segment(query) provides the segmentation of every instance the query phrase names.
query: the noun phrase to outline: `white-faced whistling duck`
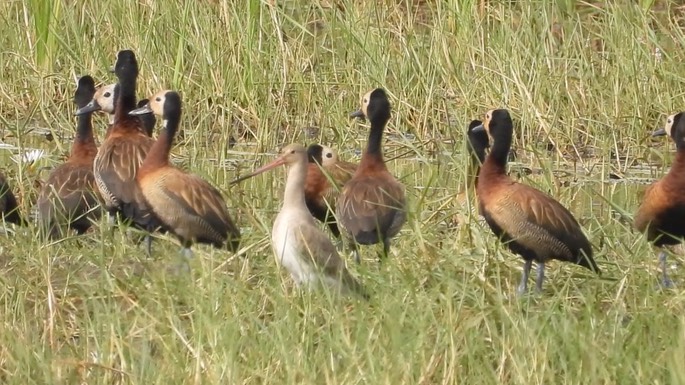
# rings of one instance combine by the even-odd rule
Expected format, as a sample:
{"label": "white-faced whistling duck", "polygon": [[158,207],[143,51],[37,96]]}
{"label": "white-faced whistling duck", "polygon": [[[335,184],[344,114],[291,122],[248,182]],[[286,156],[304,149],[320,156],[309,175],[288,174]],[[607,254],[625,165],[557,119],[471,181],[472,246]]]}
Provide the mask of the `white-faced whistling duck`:
{"label": "white-faced whistling duck", "polygon": [[95,111],[101,111],[107,114],[109,126],[110,126],[114,123],[115,103],[116,98],[115,91],[117,84],[113,83],[107,85],[103,85],[96,89],[91,101],[84,106],[79,107],[83,113],[91,113]]}
{"label": "white-faced whistling duck", "polygon": [[164,90],[151,97],[148,105],[129,112],[134,115],[152,112],[163,119],[163,127],[158,137],[138,171],[137,180],[146,201],[165,229],[174,234],[179,240],[182,246],[182,254],[186,260],[192,256],[191,247],[193,243],[207,243],[219,248],[226,246],[232,251],[237,251],[240,243],[240,233],[230,216],[225,202],[220,192],[201,177],[181,170],[169,164],[169,154],[180,123],[182,102],[178,92]]}
{"label": "white-faced whistling duck", "polygon": [[0,173],[0,215],[5,222],[13,223],[21,226],[26,225],[26,221],[20,214],[16,197],[12,191],[11,187],[4,174]]}
{"label": "white-faced whistling duck", "polygon": [[368,298],[360,283],[350,274],[332,242],[320,228],[306,206],[304,186],[308,170],[308,151],[301,145],[291,144],[282,149],[279,157],[270,163],[256,170],[250,175],[240,178],[232,183],[260,174],[285,164],[289,169],[285,188],[283,205],[275,220],[272,231],[272,246],[278,263],[288,271],[298,286],[310,288],[323,284],[344,295],[353,292]]}
{"label": "white-faced whistling duck", "polygon": [[383,250],[381,260],[389,254],[390,239],[398,233],[406,220],[404,187],[388,170],[384,161],[381,147],[383,132],[390,117],[390,103],[384,89],[378,88],[364,95],[361,100],[361,110],[352,113],[351,117],[367,118],[370,123],[370,131],[367,147],[363,154],[359,165],[353,177],[345,184],[336,204],[336,211],[338,222],[352,240],[356,262],[361,262],[357,244],[368,245],[383,242]]}
{"label": "white-faced whistling duck", "polygon": [[[62,237],[64,227],[73,229],[79,234],[83,234],[91,227],[92,221],[97,220],[100,216],[99,198],[93,172],[93,162],[98,150],[94,140],[92,121],[92,113],[87,113],[79,116],[74,140],[69,158],[64,163],[53,170],[42,188],[37,202],[38,214],[38,221],[44,234],[53,239]],[[91,76],[84,76],[79,79],[74,98],[74,102],[78,108],[84,107],[92,99],[95,92],[94,82]]]}
{"label": "white-faced whistling duck", "polygon": [[[638,210],[634,220],[635,228],[641,232],[645,233],[647,238],[654,246],[659,247],[674,245],[681,243],[685,234],[685,111],[667,117],[665,128],[658,130],[651,135],[655,136],[668,135],[675,141],[677,151],[676,156],[668,173],[661,179],[650,186],[646,191],[641,205]],[[659,255],[660,268],[662,269],[662,275],[661,284],[666,288],[672,287],[673,283],[667,274],[667,252],[662,249]]]}
{"label": "white-faced whistling duck", "polygon": [[335,219],[335,204],[341,188],[352,176],[357,168],[356,164],[340,160],[337,154],[332,148],[313,143],[307,149],[309,164],[304,188],[305,194],[305,202],[312,215],[317,219],[328,226],[334,236],[339,237],[340,232]]}
{"label": "white-faced whistling duck", "polygon": [[[136,106],[136,85],[138,74],[138,63],[133,52],[129,50],[118,51],[114,72],[118,79],[116,90],[114,122],[109,128],[94,161],[94,171],[95,179],[104,203],[104,207],[112,219],[118,212],[125,219],[130,220],[135,226],[151,232],[161,226],[149,209],[143,198],[136,180],[137,172],[154,141],[151,137],[147,135],[140,119],[129,114]],[[149,233],[146,237],[146,249],[149,256],[151,252],[151,238]],[[93,107],[89,105],[76,112],[80,114],[93,111]]]}
{"label": "white-faced whistling duck", "polygon": [[[105,112],[108,116],[110,126],[113,124],[115,111],[116,98],[118,94],[117,83],[106,85],[104,85],[98,88],[91,101],[85,106],[83,106],[83,111],[100,111]],[[153,113],[149,113],[138,116],[145,133],[151,137],[156,124],[156,119]],[[148,99],[140,99],[137,104],[137,108],[144,106],[148,103]]]}
{"label": "white-faced whistling duck", "polygon": [[491,149],[479,174],[477,189],[480,211],[491,229],[509,248],[513,252],[522,256],[525,261],[523,275],[517,290],[520,295],[527,291],[527,283],[533,260],[537,263],[536,291],[541,292],[546,262],[553,259],[577,264],[600,274],[599,269],[592,256],[592,249],[578,222],[568,210],[551,197],[529,186],[515,182],[506,173],[506,167],[513,134],[513,123],[508,111],[504,109],[487,111],[484,123],[474,131],[486,130],[493,142]]}

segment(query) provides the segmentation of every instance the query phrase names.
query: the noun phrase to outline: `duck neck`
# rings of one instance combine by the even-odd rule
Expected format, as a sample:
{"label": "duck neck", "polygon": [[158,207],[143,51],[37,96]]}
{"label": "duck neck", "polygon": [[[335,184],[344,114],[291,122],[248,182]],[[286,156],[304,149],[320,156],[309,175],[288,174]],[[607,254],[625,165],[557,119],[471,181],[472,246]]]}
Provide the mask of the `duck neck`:
{"label": "duck neck", "polygon": [[494,139],[490,153],[486,159],[483,168],[487,168],[491,172],[496,172],[500,174],[505,174],[508,160],[508,156],[512,141],[512,135],[501,135]]}
{"label": "duck neck", "polygon": [[180,115],[178,116],[167,117],[163,122],[161,131],[157,139],[152,146],[141,166],[141,170],[147,170],[156,169],[168,165],[170,151],[173,144],[174,137],[178,128],[180,119]]}
{"label": "duck neck", "polygon": [[382,122],[371,122],[371,127],[366,150],[362,156],[360,166],[363,167],[367,165],[367,163],[378,165],[383,165],[384,163],[383,154],[381,148],[383,133],[387,120]]}
{"label": "duck neck", "polygon": [[123,119],[134,119],[128,115],[128,112],[136,108],[136,97],[135,93],[136,89],[136,75],[126,73],[119,77],[119,86],[118,99],[115,103],[114,121],[119,121]]}
{"label": "duck neck", "polygon": [[685,145],[677,149],[676,155],[668,174],[674,178],[679,181],[685,181],[683,177],[685,173]]}
{"label": "duck neck", "polygon": [[284,207],[291,207],[306,210],[304,194],[304,186],[307,173],[308,164],[307,163],[305,158],[304,161],[297,162],[289,167],[284,196]]}
{"label": "duck neck", "polygon": [[677,134],[676,134],[674,138],[674,141],[676,145],[676,149],[678,153],[685,151],[685,136]]}
{"label": "duck neck", "polygon": [[88,113],[78,117],[76,135],[74,142],[72,146],[71,153],[73,155],[78,152],[83,148],[96,148],[95,142],[93,134],[92,123],[92,114]]}

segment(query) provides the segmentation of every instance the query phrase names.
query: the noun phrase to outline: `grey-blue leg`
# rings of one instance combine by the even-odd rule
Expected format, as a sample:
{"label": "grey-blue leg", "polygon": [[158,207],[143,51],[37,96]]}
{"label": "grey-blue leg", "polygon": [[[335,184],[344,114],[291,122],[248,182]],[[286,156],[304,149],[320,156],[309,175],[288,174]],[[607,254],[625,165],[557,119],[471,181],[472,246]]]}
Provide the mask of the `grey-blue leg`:
{"label": "grey-blue leg", "polygon": [[107,224],[108,224],[107,228],[109,233],[109,236],[113,238],[115,233],[115,229],[117,221],[115,214],[108,212],[107,219]]}
{"label": "grey-blue leg", "polygon": [[663,288],[672,288],[674,285],[672,280],[668,277],[667,270],[667,253],[665,250],[661,250],[659,254],[659,261],[660,267],[662,271],[662,277],[661,284]]}
{"label": "grey-blue leg", "polygon": [[542,291],[542,286],[544,279],[545,267],[545,263],[543,262],[538,262],[537,267],[536,288],[536,292],[539,293]]}
{"label": "grey-blue leg", "polygon": [[383,240],[383,244],[384,248],[383,249],[383,253],[381,257],[381,260],[388,258],[389,254],[390,246],[390,239],[386,238],[384,239]]}
{"label": "grey-blue leg", "polygon": [[150,233],[147,233],[145,236],[145,243],[147,256],[148,258],[151,257],[151,256],[152,237]]}
{"label": "grey-blue leg", "polygon": [[357,243],[353,240],[351,241],[350,242],[350,247],[352,248],[355,262],[358,264],[362,263],[361,262],[361,259],[359,249]]}
{"label": "grey-blue leg", "polygon": [[179,272],[181,272],[186,273],[190,271],[190,267],[189,262],[192,258],[193,257],[193,253],[190,247],[182,247],[180,254]]}
{"label": "grey-blue leg", "polygon": [[520,295],[526,293],[527,289],[527,280],[528,282],[530,272],[532,268],[532,260],[525,260],[524,265],[522,277],[520,283],[517,288],[517,294]]}

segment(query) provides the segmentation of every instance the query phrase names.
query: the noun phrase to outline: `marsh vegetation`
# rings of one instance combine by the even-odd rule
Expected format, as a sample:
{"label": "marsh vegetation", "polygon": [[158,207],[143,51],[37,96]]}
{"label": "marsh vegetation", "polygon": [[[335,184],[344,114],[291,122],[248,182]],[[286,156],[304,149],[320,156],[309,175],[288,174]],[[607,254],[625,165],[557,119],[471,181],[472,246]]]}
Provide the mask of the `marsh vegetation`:
{"label": "marsh vegetation", "polygon": [[[0,381],[7,384],[114,383],[413,384],[574,383],[685,383],[685,298],[682,269],[673,266],[674,290],[658,290],[656,254],[630,223],[645,185],[664,174],[674,155],[669,139],[652,140],[649,133],[663,125],[666,116],[684,109],[685,10],[679,2],[657,1],[371,1],[128,1],[13,0],[0,2],[0,139],[7,145],[0,158],[25,213],[35,204],[39,182],[67,155],[75,127],[72,99],[76,76],[88,74],[105,84],[115,81],[109,70],[119,49],[135,49],[141,68],[137,94],[142,98],[168,87],[183,95],[182,135],[172,153],[173,161],[220,187],[244,237],[236,255],[198,245],[188,276],[167,273],[179,250],[172,236],[158,236],[151,259],[125,228],[110,231],[105,219],[89,234],[46,243],[38,242],[34,228],[9,227],[0,240]],[[372,294],[369,303],[295,291],[290,277],[276,266],[269,243],[269,232],[283,193],[284,173],[275,172],[229,187],[228,182],[273,158],[281,144],[319,142],[335,148],[343,159],[358,161],[369,127],[347,118],[365,91],[379,86],[387,89],[393,108],[383,147],[390,170],[407,186],[408,218],[384,264],[377,264],[374,249],[363,250],[363,264],[347,263]],[[543,295],[515,297],[522,262],[496,240],[476,212],[465,141],[467,124],[497,106],[508,108],[515,122],[511,174],[517,179],[552,195],[576,215],[592,244],[603,277],[573,266],[550,262]],[[28,149],[43,149],[46,155],[33,163],[20,160]],[[95,133],[101,140],[107,120],[98,116]]]}

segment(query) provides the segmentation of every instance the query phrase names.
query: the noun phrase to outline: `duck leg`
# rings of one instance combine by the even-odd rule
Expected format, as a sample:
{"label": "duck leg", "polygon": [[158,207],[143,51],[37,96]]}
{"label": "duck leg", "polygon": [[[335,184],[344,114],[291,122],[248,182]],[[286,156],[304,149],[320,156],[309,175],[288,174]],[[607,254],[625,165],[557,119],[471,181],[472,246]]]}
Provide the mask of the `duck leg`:
{"label": "duck leg", "polygon": [[115,226],[117,221],[116,216],[113,212],[108,212],[108,218],[107,222],[110,227],[114,227]]}
{"label": "duck leg", "polygon": [[350,243],[350,248],[352,249],[355,261],[358,265],[361,264],[361,258],[359,250],[357,243],[353,240],[351,240]]}
{"label": "duck leg", "polygon": [[538,262],[537,265],[536,290],[537,294],[542,292],[542,285],[544,280],[545,270],[545,263],[543,262]]}
{"label": "duck leg", "polygon": [[184,259],[184,260],[188,261],[192,259],[193,257],[193,253],[190,247],[188,246],[184,246],[181,251],[181,254]]}
{"label": "duck leg", "polygon": [[152,235],[149,233],[148,233],[145,235],[144,242],[145,240],[146,254],[149,259],[151,256],[152,239]]}
{"label": "duck leg", "polygon": [[529,277],[530,272],[532,268],[532,260],[525,260],[524,265],[522,277],[520,282],[517,288],[517,293],[519,296],[522,295],[527,292],[527,284]]}
{"label": "duck leg", "polygon": [[180,259],[177,271],[180,273],[187,273],[190,271],[190,267],[189,263],[193,256],[193,253],[190,246],[185,245],[181,248],[180,253]]}
{"label": "duck leg", "polygon": [[663,288],[669,289],[674,287],[674,283],[669,277],[667,271],[668,267],[667,266],[667,252],[662,249],[659,254],[659,264],[662,271],[662,277],[661,284]]}
{"label": "duck leg", "polygon": [[154,226],[155,225],[148,224],[146,227],[146,232],[145,239],[147,256],[149,259],[152,255],[152,247],[153,233],[157,230],[159,230],[159,228]]}
{"label": "duck leg", "polygon": [[388,258],[389,254],[390,246],[390,239],[386,238],[384,238],[383,241],[383,252],[380,256],[380,260],[383,261],[383,260]]}
{"label": "duck leg", "polygon": [[332,215],[326,217],[326,223],[334,237],[339,238],[340,238],[341,235],[337,223]]}

